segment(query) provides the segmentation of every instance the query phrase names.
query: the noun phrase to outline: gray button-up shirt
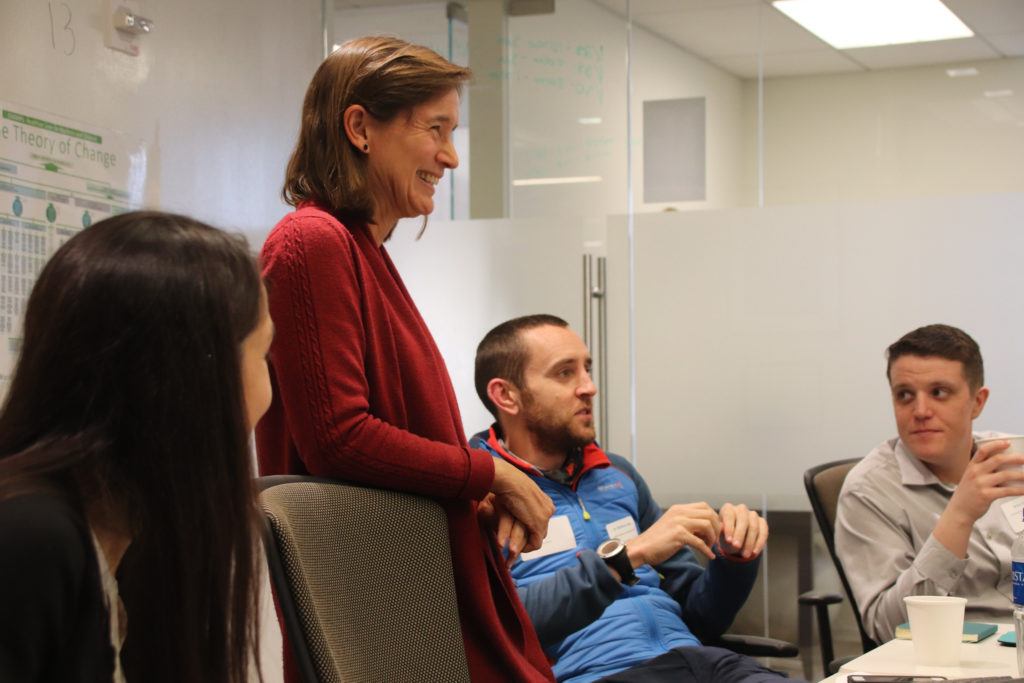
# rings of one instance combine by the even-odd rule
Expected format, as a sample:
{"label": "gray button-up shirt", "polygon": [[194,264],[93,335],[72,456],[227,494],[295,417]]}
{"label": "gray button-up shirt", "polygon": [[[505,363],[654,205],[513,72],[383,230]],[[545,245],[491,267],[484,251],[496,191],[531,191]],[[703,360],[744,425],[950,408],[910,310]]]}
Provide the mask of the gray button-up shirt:
{"label": "gray button-up shirt", "polygon": [[[891,439],[878,446],[850,471],[840,492],[835,533],[836,550],[856,598],[866,632],[879,643],[893,638],[896,626],[908,620],[902,598],[911,595],[953,595],[967,598],[966,620],[1010,622],[1012,610],[1010,551],[1015,535],[1001,506],[1009,499],[994,501],[987,512],[976,521],[969,541],[967,559],[958,558],[932,536],[932,530],[956,488],[944,484],[897,439]],[[994,431],[975,433],[975,439],[1002,436]]]}

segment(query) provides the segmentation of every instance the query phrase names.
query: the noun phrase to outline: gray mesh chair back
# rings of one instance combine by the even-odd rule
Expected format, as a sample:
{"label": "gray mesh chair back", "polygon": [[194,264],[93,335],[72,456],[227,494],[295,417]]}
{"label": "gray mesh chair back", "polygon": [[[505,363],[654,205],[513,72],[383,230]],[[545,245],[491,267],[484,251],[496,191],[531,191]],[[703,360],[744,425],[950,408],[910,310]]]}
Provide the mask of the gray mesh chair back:
{"label": "gray mesh chair back", "polygon": [[259,478],[259,500],[266,519],[265,541],[272,582],[298,669],[306,682],[338,682],[469,681],[458,613],[445,516],[440,504],[422,497],[310,477],[278,476]]}
{"label": "gray mesh chair back", "polygon": [[840,491],[848,473],[862,458],[853,458],[826,463],[809,469],[805,472],[804,479],[805,488],[817,522],[836,570],[852,607],[864,651],[869,651],[878,645],[867,634],[863,626],[858,606],[840,560],[835,550],[834,532]]}

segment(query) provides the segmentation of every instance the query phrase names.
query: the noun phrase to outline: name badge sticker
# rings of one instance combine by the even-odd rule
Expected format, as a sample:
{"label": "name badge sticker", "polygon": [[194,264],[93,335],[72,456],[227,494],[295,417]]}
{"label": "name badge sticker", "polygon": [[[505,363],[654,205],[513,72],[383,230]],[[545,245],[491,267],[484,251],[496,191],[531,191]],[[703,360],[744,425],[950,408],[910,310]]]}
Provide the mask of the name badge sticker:
{"label": "name badge sticker", "polygon": [[1018,534],[1024,531],[1024,520],[1022,520],[1022,511],[1024,511],[1024,496],[1019,496],[1002,503],[1000,506],[1002,512],[1006,518],[1014,534]]}
{"label": "name badge sticker", "polygon": [[547,533],[541,547],[534,551],[521,554],[520,558],[524,561],[528,561],[577,548],[576,540],[569,520],[567,515],[559,515],[550,518]]}
{"label": "name badge sticker", "polygon": [[616,539],[625,542],[638,536],[639,534],[637,527],[633,518],[627,515],[606,525],[606,529],[609,539]]}

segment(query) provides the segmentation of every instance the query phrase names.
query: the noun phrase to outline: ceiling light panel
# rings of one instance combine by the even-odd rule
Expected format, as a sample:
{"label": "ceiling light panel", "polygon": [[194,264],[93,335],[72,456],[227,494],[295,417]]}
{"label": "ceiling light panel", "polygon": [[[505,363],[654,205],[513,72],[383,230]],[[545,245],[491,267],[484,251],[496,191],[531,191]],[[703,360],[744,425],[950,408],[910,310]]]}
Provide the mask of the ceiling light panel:
{"label": "ceiling light panel", "polygon": [[972,31],[939,0],[774,0],[773,6],[822,40],[838,49],[844,49],[947,40],[973,36]]}

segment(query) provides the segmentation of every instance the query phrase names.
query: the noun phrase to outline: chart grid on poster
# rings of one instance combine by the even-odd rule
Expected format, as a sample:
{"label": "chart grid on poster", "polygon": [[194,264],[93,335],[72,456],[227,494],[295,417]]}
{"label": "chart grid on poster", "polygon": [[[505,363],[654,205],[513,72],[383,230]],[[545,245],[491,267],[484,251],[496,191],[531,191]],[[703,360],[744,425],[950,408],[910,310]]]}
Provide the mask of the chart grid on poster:
{"label": "chart grid on poster", "polygon": [[143,144],[118,133],[20,105],[0,102],[0,394],[5,394],[20,347],[22,319],[31,288],[49,256],[75,234],[101,219],[139,207],[143,195],[146,172],[146,156]]}

